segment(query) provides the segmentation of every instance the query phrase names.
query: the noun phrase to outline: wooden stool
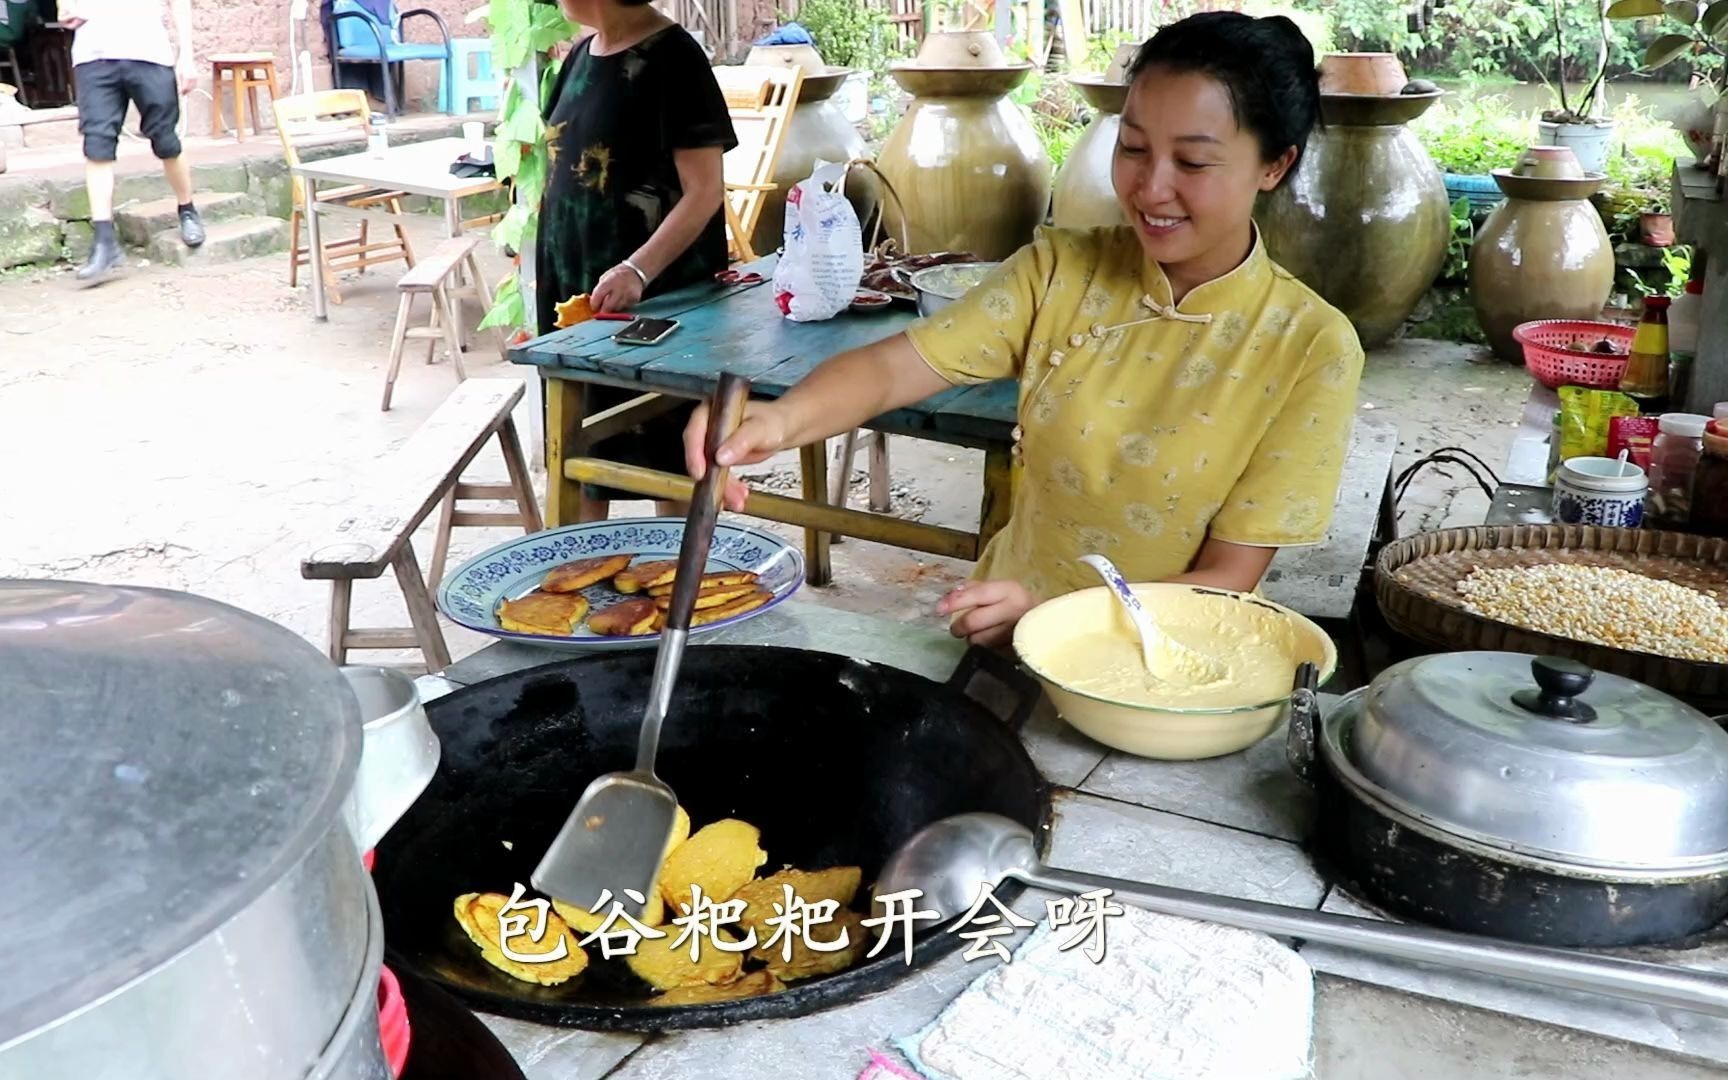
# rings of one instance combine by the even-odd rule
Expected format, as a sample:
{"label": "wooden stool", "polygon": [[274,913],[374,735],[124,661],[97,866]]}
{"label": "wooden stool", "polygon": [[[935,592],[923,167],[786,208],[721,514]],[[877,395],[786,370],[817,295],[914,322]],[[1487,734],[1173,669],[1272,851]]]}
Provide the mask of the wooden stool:
{"label": "wooden stool", "polygon": [[[492,290],[486,287],[486,279],[480,276],[480,264],[474,257],[474,249],[480,246],[479,236],[460,236],[442,243],[431,254],[421,257],[395,286],[402,295],[396,306],[396,328],[390,333],[390,370],[384,374],[384,402],[379,409],[390,412],[390,395],[396,388],[396,375],[402,368],[402,350],[410,338],[426,341],[426,362],[430,364],[438,352],[438,341],[443,341],[456,365],[456,379],[467,379],[468,373],[462,366],[462,332],[454,297],[473,296],[489,311],[492,306]],[[423,326],[408,326],[408,317],[414,310],[414,297],[429,293],[432,298],[432,318]],[[499,357],[505,357],[507,349],[501,328],[497,333]],[[470,281],[465,284],[458,281],[456,271],[465,264]]]}
{"label": "wooden stool", "polygon": [[256,95],[259,87],[268,89],[273,103],[279,96],[273,54],[268,52],[215,54],[210,57],[213,73],[211,92],[212,106],[211,136],[218,139],[223,133],[222,100],[225,71],[229,76],[227,82],[233,89],[234,134],[238,142],[246,138],[243,100],[250,103],[254,134],[262,134],[262,115]]}
{"label": "wooden stool", "polygon": [[[420,649],[431,673],[449,667],[450,657],[432,595],[443,576],[452,528],[468,526],[520,526],[527,534],[542,530],[542,520],[511,412],[524,395],[524,380],[486,378],[464,381],[409,440],[378,463],[371,500],[360,505],[380,508],[343,521],[301,562],[303,579],[332,581],[329,654],[336,665],[346,664],[349,649]],[[392,569],[408,609],[410,628],[351,629],[350,620],[353,582],[381,577],[386,569]],[[504,455],[509,483],[464,484],[460,476],[493,437]],[[422,579],[410,540],[435,505],[443,504],[429,577]],[[514,501],[515,513],[459,511],[457,501],[471,499]]]}

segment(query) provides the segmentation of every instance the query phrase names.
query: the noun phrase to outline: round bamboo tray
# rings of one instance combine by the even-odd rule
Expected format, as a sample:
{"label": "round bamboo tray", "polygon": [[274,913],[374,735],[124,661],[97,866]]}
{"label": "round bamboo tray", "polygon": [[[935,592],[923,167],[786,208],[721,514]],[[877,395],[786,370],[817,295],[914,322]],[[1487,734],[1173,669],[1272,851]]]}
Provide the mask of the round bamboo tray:
{"label": "round bamboo tray", "polygon": [[1466,612],[1456,585],[1477,568],[1507,568],[1562,563],[1627,570],[1696,589],[1721,602],[1728,597],[1728,540],[1668,532],[1567,525],[1511,525],[1459,528],[1419,534],[1384,546],[1378,557],[1375,572],[1375,596],[1389,626],[1418,642],[1448,651],[1484,650],[1567,657],[1713,708],[1728,700],[1728,665],[1678,659],[1563,638]]}

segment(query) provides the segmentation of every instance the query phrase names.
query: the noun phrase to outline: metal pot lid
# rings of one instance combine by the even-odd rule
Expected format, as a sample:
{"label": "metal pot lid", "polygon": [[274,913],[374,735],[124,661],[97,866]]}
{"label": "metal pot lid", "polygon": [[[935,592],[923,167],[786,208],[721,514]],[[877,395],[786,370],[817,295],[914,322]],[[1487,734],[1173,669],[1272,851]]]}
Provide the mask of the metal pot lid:
{"label": "metal pot lid", "polygon": [[299,636],[262,618],[207,599],[165,590],[65,582],[0,580],[0,746],[0,872],[8,917],[0,921],[0,1050],[144,978],[215,931],[280,879],[338,823],[358,765],[363,736],[357,703],[337,667]]}
{"label": "metal pot lid", "polygon": [[1703,714],[1659,691],[1617,675],[1596,673],[1575,661],[1498,652],[1463,652],[1414,658],[1389,668],[1365,690],[1357,708],[1329,717],[1323,742],[1346,784],[1428,825],[1479,844],[1567,866],[1605,870],[1689,873],[1728,868],[1728,733]]}

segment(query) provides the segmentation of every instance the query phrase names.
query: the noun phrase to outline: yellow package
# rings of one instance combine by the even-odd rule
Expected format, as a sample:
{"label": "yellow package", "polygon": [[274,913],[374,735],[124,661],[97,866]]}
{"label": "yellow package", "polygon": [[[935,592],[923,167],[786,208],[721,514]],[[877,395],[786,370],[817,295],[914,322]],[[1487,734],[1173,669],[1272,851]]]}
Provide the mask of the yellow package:
{"label": "yellow package", "polygon": [[1640,412],[1637,403],[1629,396],[1613,391],[1562,386],[1557,392],[1561,401],[1560,422],[1560,461],[1577,457],[1606,456],[1608,444],[1610,420],[1619,416],[1636,416]]}

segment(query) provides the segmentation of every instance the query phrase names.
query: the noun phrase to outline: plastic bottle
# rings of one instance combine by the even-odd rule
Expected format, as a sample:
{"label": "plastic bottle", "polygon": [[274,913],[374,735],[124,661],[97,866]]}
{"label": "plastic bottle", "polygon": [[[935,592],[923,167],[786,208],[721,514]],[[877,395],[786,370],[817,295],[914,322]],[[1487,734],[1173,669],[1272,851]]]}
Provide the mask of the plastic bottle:
{"label": "plastic bottle", "polygon": [[1651,296],[1644,300],[1644,312],[1636,330],[1627,365],[1618,389],[1636,401],[1643,415],[1658,415],[1666,411],[1669,399],[1669,330],[1667,315],[1671,302],[1667,296]]}

